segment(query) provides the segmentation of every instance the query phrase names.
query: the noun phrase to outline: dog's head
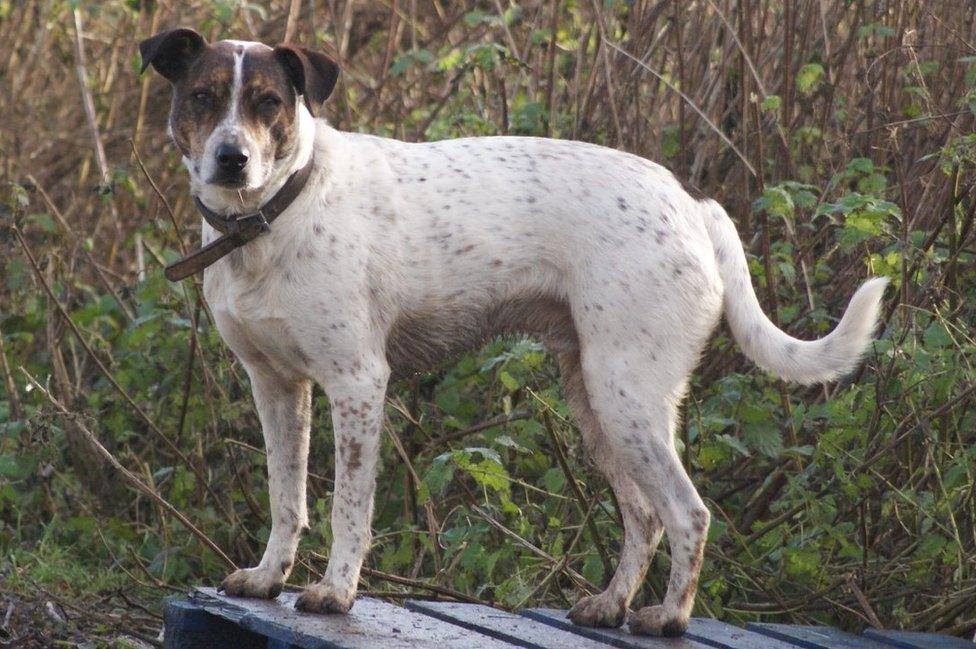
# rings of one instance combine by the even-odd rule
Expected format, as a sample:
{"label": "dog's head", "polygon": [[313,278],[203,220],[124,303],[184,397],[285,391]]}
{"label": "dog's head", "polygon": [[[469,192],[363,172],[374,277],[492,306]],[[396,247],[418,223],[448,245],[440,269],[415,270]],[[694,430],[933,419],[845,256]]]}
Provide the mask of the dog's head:
{"label": "dog's head", "polygon": [[281,171],[298,146],[303,121],[311,122],[302,105],[314,116],[334,88],[339,72],[337,64],[327,56],[301,47],[285,44],[272,48],[257,42],[224,41],[208,44],[202,36],[190,29],[174,29],[149,38],[139,44],[144,71],[150,64],[173,85],[173,92],[169,128],[172,138],[181,151],[192,178],[196,183],[231,192],[259,193]]}

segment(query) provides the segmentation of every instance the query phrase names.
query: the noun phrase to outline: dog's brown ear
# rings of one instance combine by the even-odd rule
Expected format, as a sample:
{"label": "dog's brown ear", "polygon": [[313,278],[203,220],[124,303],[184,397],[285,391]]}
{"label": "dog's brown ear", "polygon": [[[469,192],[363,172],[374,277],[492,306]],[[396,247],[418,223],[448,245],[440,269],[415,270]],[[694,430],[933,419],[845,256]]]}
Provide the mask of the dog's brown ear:
{"label": "dog's brown ear", "polygon": [[203,37],[193,30],[186,28],[181,28],[162,32],[141,42],[139,46],[142,62],[140,73],[144,72],[149,65],[153,66],[162,76],[171,82],[176,82],[185,74],[189,67],[206,46],[206,42]]}
{"label": "dog's brown ear", "polygon": [[339,76],[339,65],[328,56],[303,47],[283,43],[274,49],[274,54],[284,68],[288,77],[298,93],[304,97],[305,104],[314,117],[323,102],[331,95]]}

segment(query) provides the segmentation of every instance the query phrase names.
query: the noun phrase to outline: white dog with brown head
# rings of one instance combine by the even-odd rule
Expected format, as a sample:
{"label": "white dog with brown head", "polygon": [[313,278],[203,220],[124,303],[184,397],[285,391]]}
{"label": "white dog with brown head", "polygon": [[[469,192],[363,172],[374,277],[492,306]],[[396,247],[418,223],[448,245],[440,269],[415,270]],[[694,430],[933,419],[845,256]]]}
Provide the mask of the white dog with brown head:
{"label": "white dog with brown head", "polygon": [[416,144],[338,131],[314,116],[335,85],[339,69],[330,58],[296,46],[229,41],[208,44],[194,30],[180,29],[160,34],[140,44],[143,59],[174,84],[170,130],[191,176],[191,189],[205,217],[203,240],[212,247],[224,241],[213,228],[256,219],[260,225],[177,276],[209,264],[203,285],[220,333],[249,373],[267,448],[272,521],[270,538],[259,566],[230,574],[221,585],[228,594],[275,598],[289,575],[302,529],[307,525],[306,486],[312,383],[319,382],[330,399],[336,447],[331,553],[325,577],[304,591],[296,605],[307,612],[346,612],[352,605],[368,543],[387,385],[391,378],[422,370],[498,334],[523,333],[541,338],[559,361],[565,395],[589,449],[617,496],[626,532],[619,565],[605,592],[579,601],[569,614],[578,625],[619,626],[664,530],[671,548],[671,576],[664,601],[631,615],[632,631],[677,636],[686,629],[693,602],[710,515],[680,461],[673,440],[678,409],[702,350],[724,311],[734,336],[750,358],[779,377],[805,383],[829,381],[851,370],[870,344],[885,280],[870,280],[857,291],[836,330],[818,341],[800,341],[781,331],[764,316],[751,285],[746,258],[733,223],[718,203],[688,193],[667,169],[636,156],[590,144],[537,138],[485,137]]}

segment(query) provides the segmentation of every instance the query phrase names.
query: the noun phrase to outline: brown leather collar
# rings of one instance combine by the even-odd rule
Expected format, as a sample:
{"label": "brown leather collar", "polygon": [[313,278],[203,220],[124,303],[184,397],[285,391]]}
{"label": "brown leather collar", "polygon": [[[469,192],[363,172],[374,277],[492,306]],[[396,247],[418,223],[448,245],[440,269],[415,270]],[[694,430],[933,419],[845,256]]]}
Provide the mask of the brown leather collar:
{"label": "brown leather collar", "polygon": [[310,156],[308,163],[291,175],[275,195],[254,213],[238,215],[223,216],[206,207],[198,197],[194,196],[195,205],[207,222],[223,235],[202,248],[168,265],[164,273],[167,279],[175,282],[200,272],[239,247],[243,246],[263,233],[270,230],[270,224],[291,205],[305,187],[314,164],[314,156]]}

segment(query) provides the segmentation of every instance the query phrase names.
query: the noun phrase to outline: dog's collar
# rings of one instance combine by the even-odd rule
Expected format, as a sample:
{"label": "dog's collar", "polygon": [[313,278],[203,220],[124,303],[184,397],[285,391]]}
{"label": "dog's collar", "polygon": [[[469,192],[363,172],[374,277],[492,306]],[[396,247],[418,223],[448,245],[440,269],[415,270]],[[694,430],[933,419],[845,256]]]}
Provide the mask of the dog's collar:
{"label": "dog's collar", "polygon": [[194,196],[195,205],[206,221],[222,235],[202,248],[168,265],[165,269],[165,275],[168,280],[175,282],[202,271],[237,248],[241,247],[270,229],[270,224],[285,211],[304,189],[314,165],[314,154],[303,167],[292,174],[274,196],[255,212],[238,215],[223,216],[206,207],[198,197]]}

